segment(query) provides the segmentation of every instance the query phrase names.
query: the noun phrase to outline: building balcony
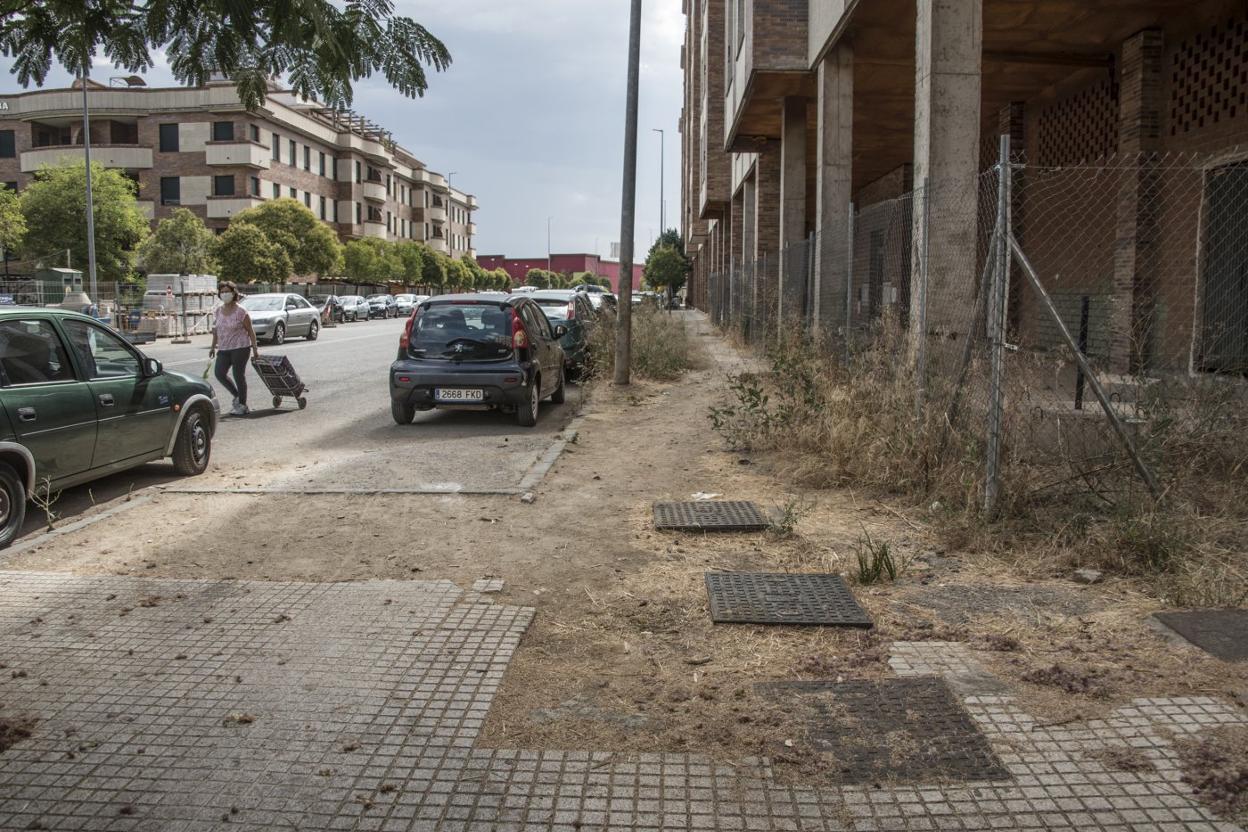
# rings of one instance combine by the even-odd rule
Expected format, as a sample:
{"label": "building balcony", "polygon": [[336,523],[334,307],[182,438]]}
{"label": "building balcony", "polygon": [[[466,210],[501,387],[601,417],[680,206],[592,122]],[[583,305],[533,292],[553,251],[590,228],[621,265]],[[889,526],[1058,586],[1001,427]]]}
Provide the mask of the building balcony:
{"label": "building balcony", "polygon": [[[150,169],[152,165],[152,151],[150,147],[143,147],[136,145],[92,145],[91,151],[92,161],[100,164],[107,168],[126,169]],[[23,151],[20,155],[20,168],[23,173],[32,173],[45,165],[58,165],[64,161],[77,164],[82,162],[84,151],[82,145],[59,145]]]}
{"label": "building balcony", "polygon": [[247,196],[241,196],[219,197],[209,196],[206,201],[208,219],[229,219],[241,211],[261,205],[264,201],[261,197]]}
{"label": "building balcony", "polygon": [[388,166],[392,163],[392,155],[381,142],[350,132],[339,134],[339,146],[360,153],[376,163]]}
{"label": "building balcony", "polygon": [[366,180],[361,185],[361,192],[364,199],[374,202],[381,203],[386,202],[388,198],[384,184],[385,183]]}
{"label": "building balcony", "polygon": [[262,169],[269,169],[271,162],[271,153],[268,147],[252,142],[236,142],[209,142],[205,144],[205,160],[208,165],[241,166]]}
{"label": "building balcony", "polygon": [[420,182],[428,185],[437,191],[444,192],[448,190],[446,179],[442,175],[427,169],[422,169],[413,172],[413,177],[414,181]]}
{"label": "building balcony", "polygon": [[469,222],[466,227],[468,228],[466,232],[469,237],[477,236],[477,224],[474,222]]}
{"label": "building balcony", "polygon": [[445,254],[449,254],[449,247],[445,237],[432,236],[425,242],[429,247],[435,251]]}
{"label": "building balcony", "polygon": [[475,211],[479,207],[476,197],[468,194],[467,199],[467,206],[469,211]]}
{"label": "building balcony", "polygon": [[426,217],[431,222],[442,223],[447,221],[447,212],[445,206],[440,207],[432,206],[426,209]]}
{"label": "building balcony", "polygon": [[363,236],[383,239],[387,239],[389,235],[384,222],[376,220],[366,220],[363,224]]}
{"label": "building balcony", "polygon": [[733,58],[726,81],[725,110],[728,124],[726,150],[751,153],[758,138],[779,138],[781,123],[781,101],[788,96],[813,97],[815,92],[813,75],[809,72],[807,3],[786,2],[742,4],[745,17],[729,29],[736,39],[728,44]]}

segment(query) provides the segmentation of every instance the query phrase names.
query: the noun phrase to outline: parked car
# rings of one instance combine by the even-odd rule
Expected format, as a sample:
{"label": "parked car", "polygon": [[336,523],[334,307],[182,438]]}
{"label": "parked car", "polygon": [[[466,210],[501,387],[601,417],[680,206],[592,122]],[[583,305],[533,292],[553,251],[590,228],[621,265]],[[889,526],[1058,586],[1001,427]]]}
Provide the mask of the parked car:
{"label": "parked car", "polygon": [[416,412],[435,408],[514,411],[519,425],[531,428],[538,420],[539,402],[548,396],[555,404],[565,401],[565,357],[558,340],[567,332],[563,324],[552,326],[537,304],[526,296],[490,297],[475,294],[441,295],[421,303],[406,324],[389,377],[392,415],[397,424],[410,424]]}
{"label": "parked car", "polygon": [[368,297],[369,317],[389,318],[397,316],[397,310],[395,298],[391,295],[387,294],[379,294]]}
{"label": "parked car", "polygon": [[314,295],[309,297],[309,301],[321,314],[322,322],[332,321],[336,323],[342,323],[344,319],[341,299],[336,295]]}
{"label": "parked car", "polygon": [[343,306],[344,321],[368,320],[370,316],[368,302],[361,296],[350,295],[352,296],[343,296],[341,299]]}
{"label": "parked car", "polygon": [[111,328],[82,314],[50,308],[0,307],[0,548],[12,542],[23,524],[27,499],[39,488],[52,492],[169,456],[178,474],[191,476],[202,473],[208,465],[219,409],[211,384],[163,368],[160,361],[144,356]]}
{"label": "parked car", "polygon": [[301,336],[310,341],[316,340],[319,334],[320,322],[320,312],[301,295],[284,293],[247,295],[240,303],[249,314],[257,339],[266,340],[274,344],[282,344],[288,335]]}
{"label": "parked car", "polygon": [[396,309],[398,314],[402,316],[410,315],[416,306],[429,299],[429,295],[405,294],[395,296]]}
{"label": "parked car", "polygon": [[539,290],[525,296],[536,302],[553,325],[563,325],[566,332],[559,340],[565,354],[565,367],[571,376],[579,375],[589,364],[589,342],[594,329],[598,324],[588,293],[571,290]]}

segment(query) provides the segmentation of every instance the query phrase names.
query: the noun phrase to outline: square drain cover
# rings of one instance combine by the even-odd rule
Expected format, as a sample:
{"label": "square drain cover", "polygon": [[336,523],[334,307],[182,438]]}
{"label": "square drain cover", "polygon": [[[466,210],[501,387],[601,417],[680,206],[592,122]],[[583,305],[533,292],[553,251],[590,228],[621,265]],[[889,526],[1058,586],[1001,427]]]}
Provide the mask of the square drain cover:
{"label": "square drain cover", "polygon": [[762,695],[808,709],[811,721],[806,741],[825,757],[840,781],[849,784],[882,781],[928,783],[939,781],[967,782],[1011,779],[986,739],[942,679],[926,677],[870,681],[761,683],[755,687]]}
{"label": "square drain cover", "polygon": [[1248,609],[1208,609],[1191,611],[1158,613],[1153,616],[1167,627],[1176,632],[1189,642],[1218,658],[1231,662],[1248,661]]}
{"label": "square drain cover", "polygon": [[698,501],[694,502],[656,503],[653,508],[655,528],[662,530],[693,531],[758,531],[766,529],[768,525],[767,519],[755,503],[746,501]]}
{"label": "square drain cover", "polygon": [[741,573],[704,573],[710,604],[712,621],[720,623],[796,624],[833,625],[870,628],[874,623],[856,600],[840,576],[831,574]]}

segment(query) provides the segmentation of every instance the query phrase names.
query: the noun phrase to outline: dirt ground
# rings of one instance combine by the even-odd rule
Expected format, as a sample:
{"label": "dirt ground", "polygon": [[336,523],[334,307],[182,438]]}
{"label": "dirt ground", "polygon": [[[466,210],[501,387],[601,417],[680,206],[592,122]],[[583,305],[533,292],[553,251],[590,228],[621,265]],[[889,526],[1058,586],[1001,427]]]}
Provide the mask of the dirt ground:
{"label": "dirt ground", "polygon": [[[889,644],[894,641],[966,641],[986,666],[1017,690],[1025,707],[1047,720],[1066,721],[1098,716],[1139,695],[1213,694],[1248,707],[1248,667],[1225,663],[1170,640],[1146,622],[1159,605],[1125,581],[1079,586],[1062,574],[1026,581],[982,553],[946,550],[905,508],[850,489],[797,494],[779,475],[784,461],[731,453],[711,430],[706,413],[723,391],[724,371],[704,354],[701,368],[672,384],[638,383],[628,390],[600,384],[591,392],[580,433],[526,505],[517,498],[419,495],[343,496],[168,495],[14,558],[8,568],[189,578],[336,581],[371,579],[448,579],[465,588],[483,576],[505,579],[499,602],[534,606],[538,611],[489,714],[481,742],[486,747],[700,752],[730,763],[765,754],[776,759],[777,772],[805,779],[818,767],[805,740],[810,712],[756,691],[755,684],[768,681],[873,679],[887,675]],[[854,589],[877,623],[871,631],[711,624],[702,576],[710,569],[853,573],[858,540],[865,534],[887,543],[906,566],[897,583]],[[688,500],[697,491],[758,502],[766,509],[792,504],[798,517],[794,534],[702,535],[657,533],[649,520],[653,500]]]}

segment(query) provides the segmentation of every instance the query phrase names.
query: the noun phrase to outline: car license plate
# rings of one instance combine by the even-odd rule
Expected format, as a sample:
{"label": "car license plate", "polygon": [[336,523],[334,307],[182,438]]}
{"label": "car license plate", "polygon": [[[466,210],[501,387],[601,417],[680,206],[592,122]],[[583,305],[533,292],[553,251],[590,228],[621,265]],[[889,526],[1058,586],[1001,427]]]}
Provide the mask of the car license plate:
{"label": "car license plate", "polygon": [[435,391],[435,400],[443,402],[479,402],[483,400],[484,396],[484,390],[478,389],[437,388]]}

